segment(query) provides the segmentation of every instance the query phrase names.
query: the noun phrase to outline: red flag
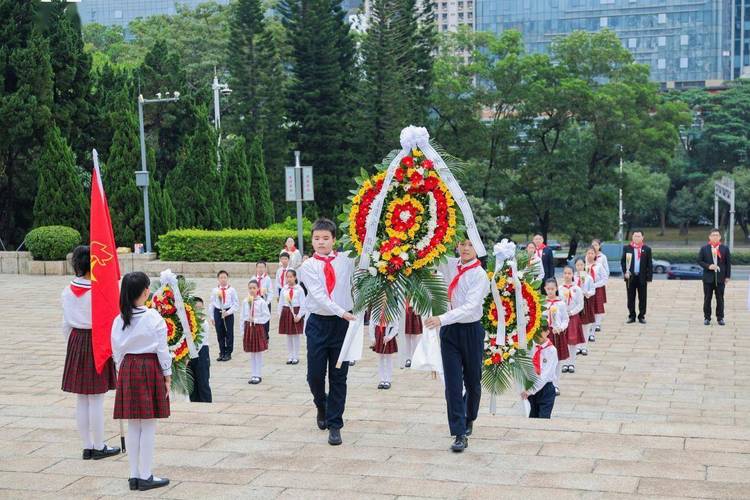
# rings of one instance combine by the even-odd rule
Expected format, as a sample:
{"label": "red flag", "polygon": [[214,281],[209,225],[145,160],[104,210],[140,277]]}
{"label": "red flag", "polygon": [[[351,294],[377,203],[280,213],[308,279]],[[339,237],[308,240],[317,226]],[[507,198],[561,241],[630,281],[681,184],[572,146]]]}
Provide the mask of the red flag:
{"label": "red flag", "polygon": [[120,273],[113,230],[108,205],[101,178],[97,151],[93,150],[94,168],[92,172],[91,189],[90,236],[92,309],[92,346],[97,373],[101,373],[106,361],[112,356],[111,341],[111,329],[114,318],[119,314],[119,287]]}

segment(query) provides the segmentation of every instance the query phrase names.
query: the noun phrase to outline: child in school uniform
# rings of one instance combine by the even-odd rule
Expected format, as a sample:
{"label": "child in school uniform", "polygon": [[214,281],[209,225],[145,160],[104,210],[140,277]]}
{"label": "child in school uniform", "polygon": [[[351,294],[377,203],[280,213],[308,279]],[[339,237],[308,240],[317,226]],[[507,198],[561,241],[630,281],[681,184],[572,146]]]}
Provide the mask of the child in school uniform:
{"label": "child in school uniform", "polygon": [[145,303],[149,295],[150,280],[144,272],[127,273],[122,279],[120,295],[120,313],[113,322],[111,336],[113,355],[118,371],[117,389],[114,410],[114,419],[128,419],[126,439],[130,469],[129,486],[131,490],[144,491],[169,485],[169,480],[153,476],[152,470],[156,425],[156,419],[170,417],[169,393],[171,384],[172,357],[167,344],[167,326],[165,321],[155,309],[146,308]]}
{"label": "child in school uniform", "polygon": [[[312,245],[315,251],[313,257],[305,261],[299,269],[300,281],[305,283],[308,293],[305,304],[308,314],[305,332],[307,339],[308,383],[317,409],[316,422],[321,430],[329,429],[328,443],[333,446],[343,444],[340,431],[343,426],[343,414],[346,400],[348,363],[343,363],[339,369],[336,365],[350,321],[355,319],[351,312],[353,307],[352,288],[352,278],[354,271],[354,260],[349,258],[347,254],[334,252],[336,225],[328,219],[319,219],[312,226]],[[328,375],[329,390],[326,394],[326,371]]]}
{"label": "child in school uniform", "polygon": [[293,268],[286,271],[285,285],[280,292],[279,301],[280,310],[279,327],[279,334],[286,335],[287,341],[288,356],[287,365],[297,365],[299,362],[299,355],[301,340],[301,336],[304,332],[305,315],[306,313],[304,308],[305,298],[305,294],[303,289],[297,282],[297,273]]}
{"label": "child in school uniform", "polygon": [[[597,288],[596,293],[599,294],[601,302],[604,306],[607,302],[606,284],[607,285],[610,274],[610,270],[607,257],[601,250],[601,240],[597,239],[593,239],[591,245],[594,249],[596,253],[596,261],[602,268],[602,275],[603,284]],[[598,332],[601,330],[601,320],[603,317],[602,315],[596,322],[596,326],[595,331]]]}
{"label": "child in school uniform", "polygon": [[393,360],[394,354],[398,352],[398,348],[396,339],[397,325],[393,323],[383,324],[378,324],[374,321],[370,321],[368,327],[372,343],[371,348],[378,356],[379,372],[381,380],[377,388],[386,390],[391,389],[393,369]]}
{"label": "child in school uniform", "polygon": [[106,392],[116,388],[116,378],[113,360],[109,358],[106,362],[101,373],[97,373],[94,360],[92,340],[91,288],[90,273],[90,251],[88,246],[78,246],[73,251],[72,262],[76,277],[70,284],[64,288],[61,296],[63,311],[63,334],[66,339],[67,348],[62,383],[62,391],[77,394],[76,411],[76,420],[83,447],[82,456],[84,460],[92,459],[96,460],[120,454],[120,447],[108,447],[104,441],[104,398]]}
{"label": "child in school uniform", "polygon": [[217,359],[219,362],[231,360],[234,344],[234,316],[240,307],[239,298],[236,290],[229,283],[229,275],[227,271],[222,270],[217,273],[218,286],[213,289],[208,311],[208,318],[211,324],[215,326],[220,353]]}
{"label": "child in school uniform", "polygon": [[582,289],[575,284],[573,267],[565,266],[563,271],[562,299],[565,303],[569,318],[568,326],[566,330],[569,356],[562,368],[562,373],[575,373],[576,369],[576,358],[578,346],[585,343],[580,315],[584,307],[584,295]]}
{"label": "child in school uniform", "polygon": [[[187,365],[192,371],[194,378],[193,390],[190,395],[190,402],[199,402],[212,403],[212,395],[209,381],[210,379],[210,364],[209,341],[208,334],[209,330],[208,325],[208,320],[205,319],[202,326],[203,334],[202,342],[195,345],[198,352],[198,357],[190,360]],[[194,297],[194,303],[196,312],[202,311],[204,307],[203,299],[199,297]]]}
{"label": "child in school uniform", "polygon": [[569,356],[567,332],[566,332],[569,322],[569,318],[566,304],[559,298],[557,282],[555,278],[548,278],[545,282],[545,290],[547,298],[546,305],[547,309],[546,313],[550,340],[556,349],[558,362],[553,383],[556,396],[560,396],[559,384],[562,367],[560,361],[567,359]]}
{"label": "child in school uniform", "polygon": [[556,395],[554,380],[556,376],[558,361],[558,356],[555,347],[549,338],[550,330],[544,330],[541,332],[542,342],[534,345],[532,360],[537,379],[533,387],[527,391],[521,392],[521,397],[528,400],[530,407],[529,418],[550,418],[553,408]]}
{"label": "child in school uniform", "polygon": [[259,291],[258,295],[264,299],[268,304],[268,299],[273,296],[273,286],[272,281],[267,272],[267,263],[263,261],[256,262],[256,274],[254,279],[256,280],[259,286]]}
{"label": "child in school uniform", "polygon": [[[450,432],[456,438],[450,448],[454,452],[463,452],[468,446],[468,437],[472,434],[474,421],[477,417],[481,395],[481,380],[485,333],[480,321],[482,317],[484,299],[490,291],[490,283],[486,273],[477,257],[477,253],[469,239],[465,238],[458,243],[459,258],[449,258],[447,264],[440,265],[439,269],[448,287],[450,310],[443,315],[428,318],[424,324],[429,328],[440,328],[440,345],[445,377],[445,392]],[[464,387],[466,395],[464,400]]]}
{"label": "child in school uniform", "polygon": [[536,272],[538,279],[544,282],[545,273],[541,258],[538,254],[536,244],[533,242],[529,242],[526,246],[526,251],[529,258],[528,264],[528,268]]}
{"label": "child in school uniform", "polygon": [[586,253],[586,269],[594,284],[595,292],[593,298],[595,325],[594,329],[590,331],[588,342],[595,342],[595,332],[600,330],[601,321],[605,314],[604,299],[604,294],[603,290],[607,282],[606,272],[601,262],[597,261],[596,250],[591,246]]}
{"label": "child in school uniform", "polygon": [[253,279],[248,284],[248,296],[243,302],[241,316],[241,322],[243,326],[243,345],[244,351],[250,353],[251,377],[247,383],[255,385],[262,383],[262,376],[263,352],[268,349],[267,332],[271,317],[268,305],[260,294],[259,283]]}
{"label": "child in school uniform", "polygon": [[290,259],[288,253],[282,252],[279,258],[279,266],[276,272],[275,279],[276,291],[276,295],[280,301],[281,291],[285,285],[287,271],[291,268],[289,264]]}
{"label": "child in school uniform", "polygon": [[584,356],[588,355],[586,340],[591,333],[592,335],[595,327],[595,314],[594,303],[595,287],[594,280],[586,271],[584,258],[577,258],[575,262],[576,273],[575,274],[575,283],[582,290],[584,298],[584,307],[580,314],[584,341],[577,346],[576,353]]}
{"label": "child in school uniform", "polygon": [[420,336],[423,332],[423,328],[421,316],[414,311],[407,300],[405,307],[405,323],[404,330],[405,348],[408,356],[405,365],[406,368],[410,368],[413,355],[420,340]]}

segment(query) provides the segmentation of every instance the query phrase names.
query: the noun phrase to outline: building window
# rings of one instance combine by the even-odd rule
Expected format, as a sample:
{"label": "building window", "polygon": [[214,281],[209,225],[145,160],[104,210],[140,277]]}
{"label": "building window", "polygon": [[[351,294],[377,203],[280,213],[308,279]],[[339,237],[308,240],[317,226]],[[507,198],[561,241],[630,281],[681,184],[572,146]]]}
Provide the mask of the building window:
{"label": "building window", "polygon": [[688,45],[689,40],[689,36],[687,35],[681,35],[680,40],[680,44],[684,46],[687,45]]}
{"label": "building window", "polygon": [[637,39],[635,38],[629,38],[628,41],[628,48],[633,49],[635,49],[637,46]]}
{"label": "building window", "polygon": [[606,17],[601,17],[599,21],[599,25],[603,28],[608,26],[608,18]]}
{"label": "building window", "polygon": [[114,13],[114,17],[118,19],[122,18],[122,11],[120,10],[115,10]]}
{"label": "building window", "polygon": [[680,67],[681,69],[685,69],[688,68],[688,58],[686,57],[681,57],[680,60]]}
{"label": "building window", "polygon": [[464,5],[464,2],[463,1],[459,1],[458,3],[458,7],[459,9],[463,9]]}
{"label": "building window", "polygon": [[448,3],[443,1],[441,5],[443,9],[447,9],[448,7]]}
{"label": "building window", "polygon": [[468,1],[467,4],[467,8],[472,9],[473,7],[473,1]]}
{"label": "building window", "polygon": [[659,36],[657,40],[658,46],[662,47],[666,46],[666,37],[664,36]]}
{"label": "building window", "polygon": [[667,16],[666,13],[660,13],[659,15],[658,13],[658,18],[657,20],[658,24],[666,24],[667,20]]}
{"label": "building window", "polygon": [[443,13],[442,15],[442,19],[445,20],[447,20],[448,16],[448,14],[447,13]]}
{"label": "building window", "polygon": [[660,69],[666,69],[666,59],[662,58],[659,58],[657,61],[657,68]]}
{"label": "building window", "polygon": [[458,13],[458,16],[459,20],[463,20],[464,18],[464,14],[465,13],[462,12]]}
{"label": "building window", "polygon": [[442,26],[442,30],[445,31],[449,30],[448,29],[448,25],[447,24],[443,24]]}

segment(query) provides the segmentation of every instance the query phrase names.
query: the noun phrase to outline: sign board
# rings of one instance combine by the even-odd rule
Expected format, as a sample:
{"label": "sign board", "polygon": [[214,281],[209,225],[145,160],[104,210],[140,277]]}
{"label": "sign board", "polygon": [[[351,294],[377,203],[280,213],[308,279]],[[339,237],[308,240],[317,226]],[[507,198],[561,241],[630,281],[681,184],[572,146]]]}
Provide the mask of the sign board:
{"label": "sign board", "polygon": [[295,167],[285,167],[285,185],[286,201],[288,202],[297,201],[296,191],[295,186],[296,186],[295,177]]}
{"label": "sign board", "polygon": [[290,202],[299,201],[314,201],[313,167],[305,166],[300,168],[302,175],[301,181],[302,185],[299,189],[297,187],[295,167],[285,167],[285,185],[286,201]]}
{"label": "sign board", "polygon": [[302,197],[303,201],[314,201],[313,167],[309,166],[307,167],[302,167]]}

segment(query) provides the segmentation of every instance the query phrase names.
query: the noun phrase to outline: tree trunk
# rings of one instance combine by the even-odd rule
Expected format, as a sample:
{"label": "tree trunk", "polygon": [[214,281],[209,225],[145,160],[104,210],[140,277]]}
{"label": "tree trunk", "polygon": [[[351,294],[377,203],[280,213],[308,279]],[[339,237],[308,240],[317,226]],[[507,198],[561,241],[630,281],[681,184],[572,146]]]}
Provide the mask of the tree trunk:
{"label": "tree trunk", "polygon": [[660,236],[664,236],[666,229],[666,210],[667,209],[663,208],[660,211],[660,231],[658,235]]}
{"label": "tree trunk", "polygon": [[681,223],[680,226],[679,231],[679,235],[682,236],[687,236],[688,234],[688,224],[686,223]]}

